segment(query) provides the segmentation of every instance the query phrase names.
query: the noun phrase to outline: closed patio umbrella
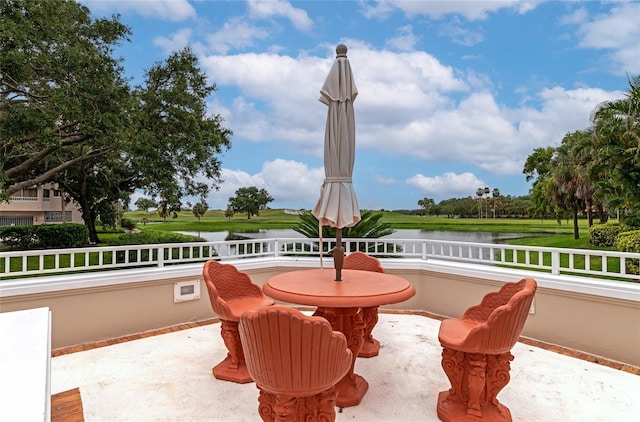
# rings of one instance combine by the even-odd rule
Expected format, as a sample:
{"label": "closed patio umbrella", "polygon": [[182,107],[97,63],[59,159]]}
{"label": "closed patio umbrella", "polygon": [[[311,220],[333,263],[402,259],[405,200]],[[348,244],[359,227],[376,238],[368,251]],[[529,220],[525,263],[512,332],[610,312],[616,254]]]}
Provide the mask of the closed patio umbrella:
{"label": "closed patio umbrella", "polygon": [[358,93],[347,56],[347,47],[341,44],[336,47],[337,56],[321,90],[320,101],[328,106],[324,144],[324,158],[325,178],[323,183],[320,197],[312,212],[319,221],[321,235],[323,226],[336,227],[336,246],[333,251],[337,282],[341,280],[342,261],[344,256],[344,250],[341,245],[342,241],[341,228],[354,226],[360,219],[360,213],[355,193],[352,184],[352,177],[355,155],[355,123],[353,103]]}

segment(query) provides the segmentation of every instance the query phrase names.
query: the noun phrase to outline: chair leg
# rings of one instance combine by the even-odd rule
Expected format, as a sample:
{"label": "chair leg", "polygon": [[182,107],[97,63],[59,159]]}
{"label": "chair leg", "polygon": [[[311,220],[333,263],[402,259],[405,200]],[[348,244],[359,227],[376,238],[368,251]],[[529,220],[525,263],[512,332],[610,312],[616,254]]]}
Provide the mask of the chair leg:
{"label": "chair leg", "polygon": [[362,309],[365,327],[364,338],[364,343],[357,357],[362,357],[367,358],[376,356],[379,354],[380,342],[372,336],[372,331],[377,323],[378,321],[378,307],[367,307]]}
{"label": "chair leg", "polygon": [[213,375],[218,379],[240,383],[248,383],[253,381],[247,370],[238,329],[238,322],[226,320],[221,320],[221,335],[228,352],[226,358],[212,369]]}
{"label": "chair leg", "polygon": [[260,390],[258,412],[263,422],[297,422],[320,421],[325,422],[335,421],[336,414],[335,409],[336,404],[335,401],[337,393],[335,386],[313,396],[307,397],[297,397],[289,395],[281,394],[276,395]]}
{"label": "chair leg", "polygon": [[467,414],[475,416],[482,417],[481,403],[481,395],[485,387],[486,355],[484,354],[476,353],[474,354],[467,354],[468,360],[467,372],[468,378],[468,393]]}
{"label": "chair leg", "polygon": [[510,361],[514,359],[510,352],[499,355],[493,355],[465,353],[444,347],[442,355],[442,366],[451,384],[449,391],[440,392],[437,405],[437,412],[440,419],[446,422],[455,421],[476,421],[483,420],[501,422],[508,422],[512,421],[509,409],[497,401],[497,395],[509,382]]}
{"label": "chair leg", "polygon": [[259,415],[264,422],[274,422],[276,417],[274,410],[276,398],[275,394],[271,394],[260,390],[258,400],[259,404],[258,407],[258,411]]}

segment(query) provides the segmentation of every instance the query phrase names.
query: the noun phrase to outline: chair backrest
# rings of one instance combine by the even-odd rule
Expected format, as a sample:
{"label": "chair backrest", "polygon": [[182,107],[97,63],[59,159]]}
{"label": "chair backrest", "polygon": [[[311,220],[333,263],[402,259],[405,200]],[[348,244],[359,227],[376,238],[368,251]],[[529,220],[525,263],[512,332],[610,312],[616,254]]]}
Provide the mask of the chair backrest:
{"label": "chair backrest", "polygon": [[361,270],[384,273],[384,270],[379,260],[378,259],[367,254],[359,251],[355,251],[348,254],[344,259],[343,269],[350,269]]}
{"label": "chair backrest", "polygon": [[336,384],[349,370],[352,359],[352,352],[348,349],[345,336],[341,333],[333,330],[328,321],[321,317],[307,316],[293,308],[280,305],[274,305],[255,312],[245,312],[240,319],[239,330],[247,367],[252,378],[261,389],[273,394],[284,394],[300,397],[312,396],[326,390]]}
{"label": "chair backrest", "polygon": [[516,282],[506,283],[499,291],[490,293],[484,296],[480,304],[467,309],[461,319],[468,319],[478,322],[468,335],[466,342],[482,353],[496,354],[505,353],[514,346],[524,327],[537,286],[536,280],[530,278],[526,278]]}
{"label": "chair backrest", "polygon": [[260,287],[252,283],[250,277],[245,273],[238,271],[236,267],[230,264],[222,264],[214,260],[210,260],[204,263],[203,272],[203,277],[207,287],[211,304],[214,312],[224,319],[229,319],[233,314],[229,306],[229,301],[245,298],[252,298],[265,297]]}

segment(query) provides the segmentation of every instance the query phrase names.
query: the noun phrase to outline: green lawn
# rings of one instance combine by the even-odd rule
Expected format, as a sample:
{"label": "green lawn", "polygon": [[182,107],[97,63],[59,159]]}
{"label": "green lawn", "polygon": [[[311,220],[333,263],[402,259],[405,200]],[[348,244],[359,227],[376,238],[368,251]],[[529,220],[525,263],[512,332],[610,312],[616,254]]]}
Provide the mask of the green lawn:
{"label": "green lawn", "polygon": [[[280,210],[266,210],[261,212],[259,216],[253,216],[249,219],[244,215],[235,215],[229,219],[225,217],[223,211],[208,211],[199,222],[192,213],[188,211],[179,212],[176,219],[170,218],[164,221],[156,214],[147,215],[140,211],[126,213],[125,217],[141,223],[145,217],[150,224],[137,224],[140,230],[163,231],[257,231],[261,229],[291,229],[298,221],[298,215],[287,214]],[[479,231],[524,233],[573,234],[571,222],[564,221],[559,224],[553,220],[502,218],[472,218],[458,219],[442,217],[424,217],[385,211],[382,221],[397,229],[445,230],[454,231]],[[580,234],[586,236],[588,232],[586,220],[580,220]]]}
{"label": "green lawn", "polygon": [[[143,231],[185,231],[194,232],[203,231],[207,232],[224,231],[258,231],[261,229],[285,229],[292,228],[298,221],[298,216],[284,213],[280,210],[266,210],[261,212],[259,216],[253,216],[249,219],[244,215],[236,215],[229,219],[225,217],[223,211],[209,211],[202,217],[200,221],[189,211],[183,211],[178,214],[178,218],[174,219],[170,217],[164,222],[157,214],[153,215],[147,215],[143,212],[138,211],[126,213],[124,217],[140,223],[136,226]],[[148,218],[149,224],[142,224],[144,218]]]}
{"label": "green lawn", "polygon": [[[495,219],[491,218],[481,219],[477,218],[457,219],[442,217],[425,217],[408,215],[392,212],[384,212],[383,221],[389,224],[396,229],[408,229],[450,231],[476,231],[530,233],[535,236],[507,240],[509,244],[545,247],[554,247],[578,249],[593,249],[588,240],[587,220],[580,220],[580,239],[574,239],[571,222],[563,221],[559,224],[552,220],[501,218]],[[174,232],[202,232],[225,231],[245,232],[258,231],[262,229],[291,229],[299,220],[297,215],[284,213],[280,210],[266,210],[261,212],[259,216],[253,216],[249,219],[244,215],[236,215],[229,219],[219,210],[206,212],[200,221],[189,211],[179,212],[177,219],[170,218],[164,221],[156,214],[146,214],[140,211],[126,213],[124,217],[138,222],[137,228],[154,238]],[[100,245],[105,246],[115,243],[122,233],[114,232],[99,232]],[[82,254],[75,255],[75,263],[89,261],[84,265],[95,264],[97,254]],[[71,256],[61,256],[60,267],[68,267]],[[596,260],[590,263],[592,269],[600,269],[601,263]],[[610,269],[619,267],[619,261],[607,262]],[[586,264],[578,259],[575,265],[579,268],[584,268]],[[44,261],[52,261],[45,266],[51,268],[53,257],[46,257]],[[549,254],[541,257],[547,264],[550,259]],[[537,261],[540,257],[530,257],[532,263]],[[524,262],[524,257],[518,256],[518,262]],[[29,263],[29,267],[38,264],[34,261]],[[569,258],[564,255],[561,260],[565,261]],[[19,264],[17,259],[10,266]],[[147,220],[147,224],[142,224],[143,219]],[[117,257],[116,261],[121,261],[122,257]]]}

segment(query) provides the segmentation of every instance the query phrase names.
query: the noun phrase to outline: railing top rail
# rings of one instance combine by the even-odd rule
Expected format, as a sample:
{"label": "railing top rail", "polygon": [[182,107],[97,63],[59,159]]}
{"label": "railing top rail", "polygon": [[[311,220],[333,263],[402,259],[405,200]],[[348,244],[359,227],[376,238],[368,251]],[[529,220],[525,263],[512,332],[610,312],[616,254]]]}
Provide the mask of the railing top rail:
{"label": "railing top rail", "polygon": [[[131,245],[0,252],[0,278],[5,279],[20,276],[56,273],[170,265],[199,262],[208,259],[226,259],[262,256],[317,256],[321,253],[326,254],[336,242],[336,238],[324,238],[321,246],[319,238],[267,238],[220,241]],[[629,262],[637,267],[640,260],[640,254],[636,253],[602,250],[575,249],[458,241],[430,239],[397,239],[343,238],[347,253],[359,249],[380,257],[399,257],[427,259],[433,258],[493,265],[511,266],[556,274],[563,272],[600,277],[610,277],[636,280],[639,276],[628,270]]]}

